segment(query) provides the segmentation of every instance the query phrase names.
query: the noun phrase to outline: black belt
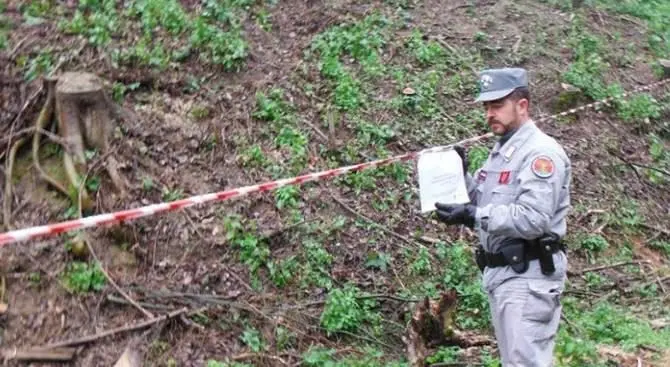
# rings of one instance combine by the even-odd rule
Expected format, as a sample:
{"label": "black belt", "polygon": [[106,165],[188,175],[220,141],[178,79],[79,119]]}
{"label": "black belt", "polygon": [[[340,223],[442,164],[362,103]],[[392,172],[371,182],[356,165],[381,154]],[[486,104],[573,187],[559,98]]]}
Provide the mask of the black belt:
{"label": "black belt", "polygon": [[[527,261],[539,259],[541,255],[539,246],[549,246],[551,253],[555,253],[559,251],[565,252],[566,249],[564,243],[560,242],[556,242],[540,244],[538,241],[526,241],[525,252],[525,256]],[[483,251],[482,259],[484,260],[484,266],[493,268],[510,265],[512,265],[505,257],[502,252],[492,253]]]}

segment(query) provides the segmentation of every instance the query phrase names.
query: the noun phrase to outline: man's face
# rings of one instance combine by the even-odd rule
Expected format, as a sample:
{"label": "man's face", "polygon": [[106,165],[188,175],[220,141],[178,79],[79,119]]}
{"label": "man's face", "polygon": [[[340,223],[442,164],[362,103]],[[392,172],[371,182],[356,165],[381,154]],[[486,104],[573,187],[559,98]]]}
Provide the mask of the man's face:
{"label": "man's face", "polygon": [[487,122],[491,130],[494,134],[499,136],[503,135],[509,131],[517,128],[521,123],[527,107],[527,100],[523,99],[518,101],[508,98],[488,102],[484,102],[484,107],[486,111]]}

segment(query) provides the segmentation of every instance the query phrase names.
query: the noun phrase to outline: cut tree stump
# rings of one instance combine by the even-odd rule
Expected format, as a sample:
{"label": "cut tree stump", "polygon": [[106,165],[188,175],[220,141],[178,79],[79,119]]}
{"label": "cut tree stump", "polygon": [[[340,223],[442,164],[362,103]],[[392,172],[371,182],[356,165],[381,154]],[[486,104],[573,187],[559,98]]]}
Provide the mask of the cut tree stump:
{"label": "cut tree stump", "polygon": [[407,329],[406,334],[403,338],[407,348],[407,354],[410,367],[426,367],[426,358],[434,353],[435,349],[441,346],[458,346],[465,348],[492,344],[492,340],[487,336],[457,330],[455,326],[455,317],[457,309],[457,295],[455,290],[450,290],[442,293],[440,299],[436,301],[427,298],[417,304]]}
{"label": "cut tree stump", "polygon": [[666,59],[660,59],[659,62],[659,64],[662,68],[664,73],[664,77],[666,78],[670,78],[670,60]]}
{"label": "cut tree stump", "polygon": [[[59,133],[65,140],[68,146],[64,155],[64,166],[71,185],[77,190],[82,186],[80,180],[87,175],[87,168],[85,153],[85,148],[96,148],[101,156],[105,156],[109,151],[109,139],[113,129],[112,118],[115,112],[113,104],[105,92],[101,79],[94,74],[85,72],[66,72],[58,77],[55,94]],[[117,171],[118,164],[114,158],[110,156],[106,158],[105,167],[115,187],[121,192],[125,192],[125,186]],[[85,187],[82,187],[82,210],[89,210],[93,207]]]}

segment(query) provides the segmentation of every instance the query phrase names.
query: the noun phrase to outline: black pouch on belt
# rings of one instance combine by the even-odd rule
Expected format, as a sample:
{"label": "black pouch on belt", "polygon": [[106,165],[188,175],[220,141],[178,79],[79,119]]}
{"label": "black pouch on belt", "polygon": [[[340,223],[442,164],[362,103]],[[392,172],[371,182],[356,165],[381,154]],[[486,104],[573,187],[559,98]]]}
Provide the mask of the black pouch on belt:
{"label": "black pouch on belt", "polygon": [[502,243],[501,251],[505,259],[512,269],[517,273],[523,273],[527,271],[528,267],[528,262],[526,254],[526,245],[525,241],[515,239]]}
{"label": "black pouch on belt", "polygon": [[486,266],[486,261],[485,252],[482,246],[479,246],[475,251],[475,259],[478,266],[481,272],[483,272]]}
{"label": "black pouch on belt", "polygon": [[555,267],[553,259],[553,255],[554,251],[553,248],[557,245],[556,240],[552,237],[544,237],[539,240],[537,244],[538,258],[542,273],[545,275],[552,275],[555,271]]}

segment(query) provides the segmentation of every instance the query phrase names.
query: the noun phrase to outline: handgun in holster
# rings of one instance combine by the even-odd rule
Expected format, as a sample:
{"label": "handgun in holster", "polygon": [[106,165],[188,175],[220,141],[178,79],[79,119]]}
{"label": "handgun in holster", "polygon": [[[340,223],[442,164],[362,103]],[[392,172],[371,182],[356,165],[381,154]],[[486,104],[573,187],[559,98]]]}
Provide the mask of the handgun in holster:
{"label": "handgun in holster", "polygon": [[481,272],[483,272],[486,266],[486,258],[485,251],[481,245],[475,250],[475,256],[476,262]]}
{"label": "handgun in holster", "polygon": [[538,252],[539,258],[538,258],[541,270],[544,275],[550,275],[554,273],[556,269],[554,264],[553,257],[554,249],[559,245],[557,239],[553,236],[549,235],[539,239],[537,244],[538,248],[537,247]]}

